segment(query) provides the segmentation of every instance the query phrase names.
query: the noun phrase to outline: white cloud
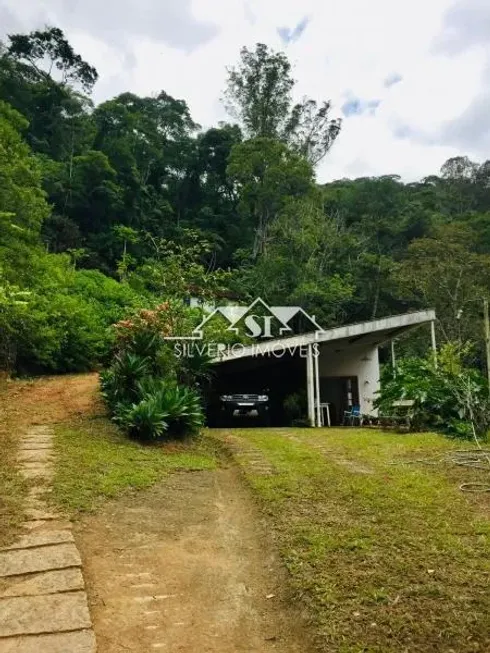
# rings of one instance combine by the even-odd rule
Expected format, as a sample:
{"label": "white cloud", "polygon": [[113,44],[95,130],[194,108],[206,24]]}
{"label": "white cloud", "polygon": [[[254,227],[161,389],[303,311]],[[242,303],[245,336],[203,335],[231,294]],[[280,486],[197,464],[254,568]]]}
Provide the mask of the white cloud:
{"label": "white cloud", "polygon": [[[240,47],[262,41],[277,49],[283,47],[277,27],[292,29],[307,17],[308,21],[302,36],[285,48],[295,67],[298,97],[305,95],[334,101],[333,116],[338,116],[347,98],[381,102],[376,110],[345,118],[340,137],[318,171],[318,179],[397,173],[410,180],[437,172],[444,159],[461,153],[480,158],[484,154],[477,143],[478,126],[467,117],[481,118],[481,95],[487,61],[486,47],[482,42],[479,15],[486,5],[482,0],[467,0],[473,6],[469,30],[457,30],[467,5],[449,0],[417,0],[397,2],[390,0],[333,0],[327,3],[323,0],[226,0],[129,0],[109,2],[45,0],[35,5],[28,0],[0,0],[0,16],[5,15],[15,29],[32,29],[48,21],[60,25],[83,56],[97,67],[101,77],[94,96],[97,102],[127,90],[142,94],[153,94],[162,89],[188,102],[195,120],[207,127],[226,117],[219,101],[226,77],[225,66],[237,62]],[[466,138],[456,137],[459,116],[466,117]],[[400,82],[387,87],[386,78],[401,77]]]}

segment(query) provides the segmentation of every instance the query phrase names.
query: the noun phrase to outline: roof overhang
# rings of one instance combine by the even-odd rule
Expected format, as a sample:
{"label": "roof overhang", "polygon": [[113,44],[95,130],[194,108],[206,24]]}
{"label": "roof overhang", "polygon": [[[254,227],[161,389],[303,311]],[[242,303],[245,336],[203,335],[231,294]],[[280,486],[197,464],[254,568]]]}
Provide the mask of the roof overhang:
{"label": "roof overhang", "polygon": [[226,351],[212,362],[218,364],[246,358],[260,358],[265,355],[286,350],[291,351],[316,343],[322,345],[330,343],[343,347],[358,344],[377,346],[393,339],[421,325],[431,323],[436,319],[435,310],[427,310],[382,318],[377,320],[348,325],[301,335],[270,340],[248,346],[238,346]]}

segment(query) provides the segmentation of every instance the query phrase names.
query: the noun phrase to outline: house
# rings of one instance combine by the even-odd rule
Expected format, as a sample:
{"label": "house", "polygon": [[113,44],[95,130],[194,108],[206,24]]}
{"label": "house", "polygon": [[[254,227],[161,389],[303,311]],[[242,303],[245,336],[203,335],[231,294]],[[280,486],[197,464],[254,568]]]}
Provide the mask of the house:
{"label": "house", "polygon": [[359,406],[362,414],[375,415],[374,401],[379,388],[380,373],[378,348],[403,334],[426,325],[428,339],[432,334],[432,345],[435,349],[434,323],[436,318],[434,310],[428,310],[400,315],[303,334],[266,340],[256,344],[235,346],[222,352],[213,362],[215,367],[214,384],[217,393],[242,392],[268,393],[271,399],[272,425],[284,424],[283,403],[288,395],[303,392],[307,396],[308,416],[311,426],[318,426],[322,424],[320,404],[328,404],[331,424],[342,423],[343,412],[354,406]]}

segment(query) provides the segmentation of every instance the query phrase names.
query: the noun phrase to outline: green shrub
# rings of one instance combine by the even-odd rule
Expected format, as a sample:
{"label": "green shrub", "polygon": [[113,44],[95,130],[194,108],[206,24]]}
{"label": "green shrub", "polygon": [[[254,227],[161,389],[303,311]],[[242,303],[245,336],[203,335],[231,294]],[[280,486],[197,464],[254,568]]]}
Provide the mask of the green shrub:
{"label": "green shrub", "polygon": [[139,400],[129,404],[123,401],[114,403],[115,420],[133,437],[142,441],[157,440],[164,438],[180,438],[197,432],[203,423],[203,414],[200,397],[195,390],[173,384],[165,385],[164,381],[147,377],[137,383],[136,392]]}
{"label": "green shrub", "polygon": [[117,354],[111,367],[100,374],[101,391],[117,423],[133,437],[143,441],[158,440],[164,438],[180,438],[197,432],[204,422],[201,398],[196,390],[176,383],[174,378],[161,378],[153,375],[155,364],[150,358],[140,356],[130,351],[123,351]]}
{"label": "green shrub", "polygon": [[185,435],[195,433],[203,424],[203,414],[200,396],[196,390],[152,377],[147,377],[137,385],[141,399],[155,398],[162,412],[168,416],[168,426],[165,433],[171,437],[181,437]]}
{"label": "green shrub", "polygon": [[125,405],[129,404],[141,398],[142,394],[139,384],[146,378],[148,378],[150,370],[150,362],[148,358],[143,358],[130,352],[124,352],[117,355],[112,366],[100,374],[100,379],[102,394],[112,411],[120,404]]}
{"label": "green shrub", "polygon": [[147,396],[139,402],[130,405],[120,404],[116,407],[115,419],[133,438],[143,441],[155,440],[159,439],[166,433],[168,426],[167,415],[162,407],[159,396]]}
{"label": "green shrub", "polygon": [[158,395],[162,406],[169,414],[169,419],[168,434],[172,437],[182,437],[186,435],[196,433],[203,424],[204,418],[199,394],[194,390],[188,387],[175,385],[162,389],[161,393]]}
{"label": "green shrub", "polygon": [[176,356],[172,341],[166,340],[166,336],[182,333],[191,328],[189,308],[166,301],[152,310],[140,310],[129,319],[122,320],[115,325],[115,355],[113,363],[100,377],[102,393],[115,419],[131,436],[140,440],[158,440],[164,438],[180,438],[196,433],[204,422],[201,397],[195,388],[203,385],[209,377],[209,360],[204,356],[189,358]]}
{"label": "green shrub", "polygon": [[299,392],[288,395],[283,402],[283,407],[286,418],[289,424],[293,426],[301,426],[304,424],[309,427],[309,421],[307,417],[307,400],[305,392]]}
{"label": "green shrub", "polygon": [[27,308],[17,318],[15,324],[17,360],[16,365],[18,370],[22,372],[52,371],[56,372],[81,371],[93,368],[110,347],[110,334],[107,329],[107,325],[95,307],[76,295],[69,295],[62,292],[47,293],[43,295],[33,291],[29,298]]}
{"label": "green shrub", "polygon": [[464,367],[462,360],[464,353],[450,345],[443,348],[439,357],[439,365],[435,365],[432,356],[426,359],[413,358],[399,360],[395,375],[392,370],[386,369],[382,375],[380,395],[375,402],[375,407],[385,414],[392,414],[394,402],[401,400],[410,400],[414,402],[410,410],[411,424],[416,431],[424,429],[439,431],[455,437],[466,438],[477,436],[485,438],[490,427],[490,403],[488,397],[488,383],[478,370]]}
{"label": "green shrub", "polygon": [[[75,270],[69,256],[47,254],[40,248],[32,248],[24,262],[15,264],[4,254],[0,258],[0,287],[11,287],[14,278],[17,290],[24,295],[25,305],[19,308],[15,305],[4,308],[0,299],[0,327],[8,336],[9,358],[13,359],[10,364],[16,371],[28,373],[82,371],[92,369],[107,360],[115,344],[116,336],[110,325],[144,301],[132,289],[94,270]],[[7,252],[12,257],[12,249]]]}

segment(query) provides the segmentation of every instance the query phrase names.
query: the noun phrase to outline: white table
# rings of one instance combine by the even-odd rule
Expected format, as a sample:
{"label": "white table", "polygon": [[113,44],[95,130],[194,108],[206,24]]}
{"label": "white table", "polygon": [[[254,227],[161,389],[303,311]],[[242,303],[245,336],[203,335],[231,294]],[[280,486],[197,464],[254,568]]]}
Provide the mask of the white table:
{"label": "white table", "polygon": [[327,421],[327,426],[329,427],[331,426],[330,409],[329,410],[330,403],[326,402],[322,402],[321,404],[320,402],[320,411],[322,426],[325,426],[325,413],[326,411]]}

